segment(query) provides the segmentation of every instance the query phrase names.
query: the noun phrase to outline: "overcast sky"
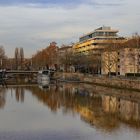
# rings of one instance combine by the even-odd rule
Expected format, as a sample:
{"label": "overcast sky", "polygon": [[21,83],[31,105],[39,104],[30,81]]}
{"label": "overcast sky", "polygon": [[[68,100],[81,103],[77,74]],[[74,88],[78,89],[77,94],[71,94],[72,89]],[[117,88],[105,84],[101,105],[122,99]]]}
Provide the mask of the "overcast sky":
{"label": "overcast sky", "polygon": [[63,44],[68,44],[78,41],[79,36],[92,31],[97,28],[104,25],[109,26],[120,31],[119,34],[122,36],[129,36],[136,32],[140,33],[140,0],[0,0],[0,45],[4,46],[6,54],[10,57],[14,57],[14,51],[16,47],[24,47],[24,53],[26,57],[31,57],[36,51],[46,47],[52,41],[56,41],[59,46]]}

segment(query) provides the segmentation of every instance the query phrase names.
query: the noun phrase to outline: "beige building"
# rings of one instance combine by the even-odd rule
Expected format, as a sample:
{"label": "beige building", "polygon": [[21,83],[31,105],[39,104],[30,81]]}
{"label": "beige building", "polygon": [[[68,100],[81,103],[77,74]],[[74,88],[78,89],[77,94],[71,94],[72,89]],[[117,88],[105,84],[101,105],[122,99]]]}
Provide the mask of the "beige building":
{"label": "beige building", "polygon": [[128,48],[124,46],[124,48],[121,48],[117,50],[113,51],[109,51],[109,52],[107,51],[103,53],[102,54],[102,74],[106,74],[111,73],[113,75],[128,75],[128,76],[135,73],[135,74],[140,73],[140,48]]}
{"label": "beige building", "polygon": [[120,53],[120,73],[121,75],[125,75],[129,73],[140,73],[140,48],[125,48],[121,50]]}

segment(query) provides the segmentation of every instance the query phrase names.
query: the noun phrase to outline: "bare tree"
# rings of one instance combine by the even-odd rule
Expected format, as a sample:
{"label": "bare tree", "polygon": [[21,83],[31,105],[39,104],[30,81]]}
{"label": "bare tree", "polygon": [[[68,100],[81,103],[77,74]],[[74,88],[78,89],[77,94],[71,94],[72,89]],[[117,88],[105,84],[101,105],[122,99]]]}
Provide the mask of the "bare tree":
{"label": "bare tree", "polygon": [[101,59],[102,63],[101,61],[102,65],[102,71],[106,72],[104,73],[108,72],[109,77],[111,76],[111,72],[115,72],[117,75],[118,71],[119,56],[119,52],[123,45],[121,43],[117,43],[112,41],[106,46],[107,47],[103,49],[102,54],[102,61]]}
{"label": "bare tree", "polygon": [[3,61],[5,58],[5,51],[3,46],[0,46],[0,64],[2,69],[3,65]]}
{"label": "bare tree", "polygon": [[18,69],[19,61],[19,49],[17,48],[15,48],[15,69],[17,70]]}
{"label": "bare tree", "polygon": [[3,46],[0,46],[0,58],[4,58],[5,56],[5,51]]}
{"label": "bare tree", "polygon": [[66,71],[67,72],[69,67],[73,64],[73,54],[72,49],[70,52],[69,50],[65,50],[64,54],[60,56],[59,55],[60,64],[65,66],[64,67],[64,68]]}
{"label": "bare tree", "polygon": [[89,64],[89,69],[90,73],[97,74],[101,73],[101,52],[98,48],[98,50],[90,51],[87,57],[87,61],[86,59],[88,66]]}

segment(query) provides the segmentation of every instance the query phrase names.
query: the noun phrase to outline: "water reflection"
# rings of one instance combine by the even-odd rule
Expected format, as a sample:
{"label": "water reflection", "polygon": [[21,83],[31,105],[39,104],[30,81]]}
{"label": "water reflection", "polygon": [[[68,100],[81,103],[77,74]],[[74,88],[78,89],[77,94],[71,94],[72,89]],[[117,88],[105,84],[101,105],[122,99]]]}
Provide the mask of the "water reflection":
{"label": "water reflection", "polygon": [[5,95],[6,97],[5,90],[4,89],[0,89],[0,109],[3,109],[5,105],[6,100],[4,99],[6,98]]}
{"label": "water reflection", "polygon": [[60,84],[58,85],[51,85],[47,87],[29,86],[31,87],[18,87],[6,89],[0,89],[0,108],[4,109],[5,104],[8,100],[6,96],[8,95],[7,90],[11,90],[11,98],[15,98],[16,102],[24,103],[25,99],[25,96],[29,96],[28,95],[24,93],[28,91],[33,95],[31,96],[35,97],[38,101],[39,102],[44,104],[42,105],[48,108],[53,112],[58,113],[61,109],[63,113],[63,115],[71,113],[72,115],[79,114],[82,121],[94,128],[103,130],[104,131],[111,132],[120,128],[122,124],[132,128],[140,129],[140,94],[136,92],[132,91],[122,90],[111,89],[103,87],[96,86],[83,84]]}
{"label": "water reflection", "polygon": [[[82,120],[86,122],[92,126],[108,131],[112,131],[120,127],[120,123],[123,123],[135,128],[140,128],[140,103],[139,101],[140,97],[139,93],[130,91],[121,90],[117,90],[111,89],[111,90],[107,88],[87,85],[80,85],[66,84],[62,84],[64,85],[46,87],[41,89],[37,87],[32,88],[31,86],[30,89],[31,90],[33,95],[41,102],[45,105],[49,107],[53,112],[57,112],[60,108],[62,108],[64,113],[72,112],[73,114],[76,113],[80,114]],[[130,94],[132,94],[136,96],[130,98]],[[121,93],[126,95],[122,97]]]}
{"label": "water reflection", "polygon": [[23,87],[17,87],[15,90],[15,94],[17,102],[24,102],[24,96],[25,92],[24,94],[25,91]]}

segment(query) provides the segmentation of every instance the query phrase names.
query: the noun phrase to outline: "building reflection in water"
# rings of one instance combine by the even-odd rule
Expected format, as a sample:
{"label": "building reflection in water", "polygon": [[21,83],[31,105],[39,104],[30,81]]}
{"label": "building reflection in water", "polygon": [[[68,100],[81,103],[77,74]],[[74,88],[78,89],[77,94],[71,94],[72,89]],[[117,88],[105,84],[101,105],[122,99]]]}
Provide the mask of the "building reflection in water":
{"label": "building reflection in water", "polygon": [[[71,114],[78,113],[81,117],[81,119],[89,124],[94,127],[102,129],[109,131],[112,131],[120,126],[120,122],[128,125],[132,127],[140,128],[140,107],[139,102],[135,101],[134,102],[132,97],[131,99],[127,97],[127,93],[128,91],[123,91],[124,92],[126,97],[122,96],[114,95],[114,90],[108,89],[108,88],[91,86],[87,85],[63,84],[64,85],[55,86],[51,86],[47,88],[43,89],[35,87],[34,88],[30,87],[30,91],[31,90],[33,95],[37,97],[37,99],[45,105],[47,105],[53,112],[57,112],[60,108],[63,109],[63,113],[73,113]],[[120,89],[119,91],[116,91],[121,93]],[[139,93],[133,93],[136,95]],[[129,93],[128,93],[128,97],[129,97]],[[140,98],[139,95],[138,98]],[[131,92],[133,95],[132,91]]]}
{"label": "building reflection in water", "polygon": [[[44,87],[46,88],[36,86],[24,87],[20,87],[12,88],[11,96],[15,97],[15,98],[17,102],[24,102],[26,94],[26,90],[30,91],[33,97],[34,96],[40,102],[45,106],[51,109],[51,111],[56,113],[60,109],[63,111],[64,115],[69,113],[76,114],[74,113],[79,114],[82,120],[87,123],[94,127],[107,131],[112,131],[120,127],[121,124],[125,124],[133,128],[140,128],[140,96],[137,92],[133,92],[129,93],[129,91],[119,90],[108,88],[102,87],[83,84],[61,84],[57,85],[51,85],[48,87]],[[3,108],[5,104],[6,100],[6,95],[4,91],[3,90],[0,94],[0,108]],[[134,95],[136,96],[131,96]]]}

